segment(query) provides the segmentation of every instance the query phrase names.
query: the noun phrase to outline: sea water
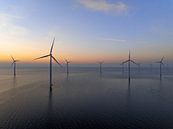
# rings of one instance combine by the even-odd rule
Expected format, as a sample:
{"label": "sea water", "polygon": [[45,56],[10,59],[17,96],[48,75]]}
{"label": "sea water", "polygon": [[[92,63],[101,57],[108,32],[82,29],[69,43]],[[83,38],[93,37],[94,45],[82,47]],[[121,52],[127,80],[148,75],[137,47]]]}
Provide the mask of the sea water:
{"label": "sea water", "polygon": [[17,69],[17,76],[13,77],[12,71],[8,67],[0,69],[0,128],[5,129],[82,129],[86,128],[91,129],[91,128],[106,129],[119,129],[123,128],[136,129],[173,129],[173,74],[171,70],[164,69],[162,79],[159,78],[159,71],[157,67],[152,71],[148,68],[142,68],[139,73],[138,68],[132,68],[131,75],[131,82],[128,81],[128,72],[126,68],[123,74],[121,67],[104,67],[102,75],[100,75],[98,67],[70,67],[70,74],[67,76],[65,68],[62,69],[54,67],[53,78],[53,88],[51,93],[49,89],[49,67],[22,67]]}

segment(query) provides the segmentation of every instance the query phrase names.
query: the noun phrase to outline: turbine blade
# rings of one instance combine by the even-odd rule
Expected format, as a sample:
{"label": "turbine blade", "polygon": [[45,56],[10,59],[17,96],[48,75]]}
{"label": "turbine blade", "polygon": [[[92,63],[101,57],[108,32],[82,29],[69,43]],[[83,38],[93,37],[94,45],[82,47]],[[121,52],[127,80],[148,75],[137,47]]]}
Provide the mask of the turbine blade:
{"label": "turbine blade", "polygon": [[161,62],[163,62],[164,56],[163,56],[161,60]]}
{"label": "turbine blade", "polygon": [[11,65],[11,71],[13,69],[14,61]]}
{"label": "turbine blade", "polygon": [[125,61],[121,63],[124,64],[130,61],[128,60]]}
{"label": "turbine blade", "polygon": [[51,55],[44,55],[46,56],[42,56],[35,59],[33,60],[39,60],[37,59],[45,58]]}
{"label": "turbine blade", "polygon": [[66,58],[65,61],[67,63],[71,63],[71,61],[68,61]]}
{"label": "turbine blade", "polygon": [[54,45],[55,38],[54,37],[52,44],[50,51],[50,53],[52,53]]}
{"label": "turbine blade", "polygon": [[131,62],[137,65],[138,65],[135,61],[131,60],[130,59]]}
{"label": "turbine blade", "polygon": [[11,57],[14,62],[14,59],[12,55]]}
{"label": "turbine blade", "polygon": [[59,64],[62,68],[62,65],[57,61],[55,57],[51,56],[57,64]]}

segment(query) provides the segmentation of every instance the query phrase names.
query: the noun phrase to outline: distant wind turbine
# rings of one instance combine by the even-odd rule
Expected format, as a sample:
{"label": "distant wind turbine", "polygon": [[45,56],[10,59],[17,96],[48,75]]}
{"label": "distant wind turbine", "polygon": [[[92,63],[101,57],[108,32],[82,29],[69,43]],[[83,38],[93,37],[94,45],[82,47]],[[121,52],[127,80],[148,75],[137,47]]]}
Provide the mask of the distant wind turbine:
{"label": "distant wind turbine", "polygon": [[69,65],[70,61],[66,60],[65,59],[67,69],[66,73],[67,71],[67,76],[69,73]]}
{"label": "distant wind turbine", "polygon": [[162,65],[164,65],[163,61],[164,57],[161,57],[163,58],[159,61],[155,63],[159,63],[160,65],[160,79],[162,79]]}
{"label": "distant wind turbine", "polygon": [[50,90],[52,90],[53,83],[52,82],[52,59],[58,64],[62,67],[62,66],[56,59],[52,54],[53,49],[54,45],[55,38],[54,37],[53,42],[51,46],[50,53],[48,55],[42,56],[38,58],[34,59],[35,60],[42,59],[43,58],[50,57]]}
{"label": "distant wind turbine", "polygon": [[11,57],[13,62],[12,62],[11,66],[13,67],[14,77],[16,76],[16,62],[19,62],[19,60],[15,60],[12,55]]}
{"label": "distant wind turbine", "polygon": [[104,62],[102,61],[97,63],[99,63],[99,70],[101,76],[102,74],[102,66]]}
{"label": "distant wind turbine", "polygon": [[129,56],[128,60],[127,60],[121,63],[123,64],[128,63],[128,79],[130,83],[131,75],[131,63],[133,63],[137,65],[138,65],[135,61],[131,60],[131,54],[129,50]]}

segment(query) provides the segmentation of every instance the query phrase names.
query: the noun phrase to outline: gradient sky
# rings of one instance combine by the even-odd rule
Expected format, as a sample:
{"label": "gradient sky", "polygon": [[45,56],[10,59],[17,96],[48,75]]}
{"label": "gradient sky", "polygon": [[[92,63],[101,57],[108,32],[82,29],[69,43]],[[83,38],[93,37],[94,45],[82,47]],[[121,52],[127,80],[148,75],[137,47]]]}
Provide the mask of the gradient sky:
{"label": "gradient sky", "polygon": [[[28,62],[37,57],[48,53],[54,36],[56,37],[54,54],[62,63],[65,58],[75,63],[92,63],[101,60],[110,63],[118,63],[127,58],[129,48],[132,52],[133,58],[139,62],[148,62],[158,60],[164,55],[166,59],[169,62],[173,61],[173,13],[173,0],[98,0],[0,0],[0,61],[10,61],[10,55],[12,55],[16,58]],[[39,60],[45,63],[48,59],[43,60]]]}

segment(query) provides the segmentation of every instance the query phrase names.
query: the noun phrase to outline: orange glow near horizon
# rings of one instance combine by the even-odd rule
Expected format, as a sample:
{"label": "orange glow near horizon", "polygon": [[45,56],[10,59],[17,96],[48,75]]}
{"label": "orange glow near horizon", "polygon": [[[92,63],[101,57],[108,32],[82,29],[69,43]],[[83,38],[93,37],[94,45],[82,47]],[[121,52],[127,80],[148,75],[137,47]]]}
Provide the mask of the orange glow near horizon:
{"label": "orange glow near horizon", "polygon": [[[106,63],[120,63],[128,58],[128,51],[122,51],[114,50],[117,52],[108,51],[110,50],[103,51],[95,49],[90,49],[92,50],[88,52],[86,49],[82,50],[82,48],[77,48],[73,46],[66,46],[62,44],[61,44],[57,41],[55,44],[53,52],[54,57],[61,63],[65,63],[64,60],[66,59],[70,61],[74,64],[95,64],[99,61],[103,61]],[[21,40],[17,40],[14,42],[10,44],[10,40],[5,42],[0,43],[2,47],[0,49],[1,53],[0,54],[0,61],[3,62],[11,62],[11,55],[16,59],[21,61],[23,63],[48,63],[49,59],[48,58],[42,59],[35,61],[33,61],[35,58],[46,55],[49,53],[50,45],[51,45],[50,41],[45,40],[43,41],[38,41],[38,42],[42,43],[42,46],[38,46],[37,41],[30,42],[32,41]],[[133,59],[137,62],[151,62],[156,61],[162,57],[162,55],[157,53],[159,52],[157,51],[153,51],[151,47],[146,53],[146,49],[139,49],[132,51],[131,52],[132,59]],[[169,51],[165,51],[161,52],[164,53],[167,60],[172,58],[172,54],[169,49]]]}
{"label": "orange glow near horizon", "polygon": [[[109,54],[105,55],[84,54],[68,53],[63,53],[59,54],[54,54],[54,56],[59,62],[64,63],[65,58],[73,63],[85,64],[92,63],[97,63],[98,61],[113,62],[117,62],[117,63],[123,60],[121,56],[107,55]],[[26,52],[25,54],[21,54],[20,52],[14,52],[14,54],[12,55],[5,53],[0,55],[0,61],[3,62],[11,62],[11,55],[16,59],[22,61],[20,62],[29,63],[47,63],[49,62],[49,58],[42,59],[34,61],[35,58],[46,55],[48,54],[44,51],[45,52],[33,51],[32,49],[31,53]],[[126,58],[125,56],[124,59]]]}
{"label": "orange glow near horizon", "polygon": [[[65,64],[65,59],[69,60],[70,61],[74,64],[94,64],[100,61],[104,61],[106,63],[120,63],[128,58],[128,54],[127,53],[121,54],[97,54],[89,53],[91,54],[83,53],[82,54],[73,52],[68,53],[62,52],[60,51],[58,55],[55,51],[54,54],[53,54],[56,59],[63,64],[64,62]],[[12,53],[14,54],[2,53],[0,55],[0,61],[3,62],[11,62],[11,55],[16,59],[21,61],[23,63],[49,63],[49,58],[42,59],[34,61],[35,58],[49,54],[48,53],[48,51],[37,51],[34,49],[26,49],[22,51],[16,51]],[[153,56],[149,56],[150,54],[151,53],[146,54],[136,55],[133,53],[131,56],[131,58],[135,60],[137,62],[151,62],[156,61],[162,57],[153,54]],[[167,59],[172,57],[167,56]],[[25,53],[26,54],[21,54],[21,53]]]}

